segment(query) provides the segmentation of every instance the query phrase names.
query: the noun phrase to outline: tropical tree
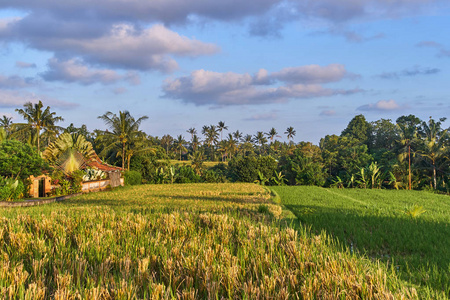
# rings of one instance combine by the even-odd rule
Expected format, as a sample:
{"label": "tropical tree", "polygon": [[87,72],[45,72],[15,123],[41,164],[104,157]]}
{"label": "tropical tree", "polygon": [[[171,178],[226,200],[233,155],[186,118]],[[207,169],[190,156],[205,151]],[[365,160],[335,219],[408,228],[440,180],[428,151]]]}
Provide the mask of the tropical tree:
{"label": "tropical tree", "polygon": [[174,140],[172,136],[168,135],[164,135],[160,140],[160,143],[162,147],[166,150],[166,155],[168,155],[169,151],[169,149],[173,143]]}
{"label": "tropical tree", "polygon": [[189,128],[186,132],[190,134],[191,134],[191,141],[193,137],[193,136],[197,134],[197,130],[196,129],[192,127],[193,128]]}
{"label": "tropical tree", "polygon": [[287,128],[285,134],[286,134],[289,141],[291,142],[291,138],[292,140],[293,138],[296,134],[296,132],[292,126],[291,126]]}
{"label": "tropical tree", "polygon": [[258,131],[254,137],[254,141],[258,144],[260,145],[260,154],[262,153],[265,143],[267,143],[267,139],[262,131]]}
{"label": "tropical tree", "polygon": [[185,146],[186,142],[183,137],[182,135],[178,135],[177,139],[174,142],[174,146],[176,151],[179,151],[180,156],[180,162],[182,159],[182,152],[187,152],[187,148]]}
{"label": "tropical tree", "polygon": [[214,145],[217,144],[218,140],[218,131],[216,126],[214,125],[206,126],[205,124],[202,129],[202,134],[205,135],[205,139],[204,143],[209,147],[211,154],[212,157],[210,158],[214,159]]}
{"label": "tropical tree", "polygon": [[412,188],[411,158],[411,152],[413,143],[417,140],[418,126],[421,122],[419,118],[418,118],[413,115],[399,117],[396,121],[398,129],[398,138],[397,143],[402,147],[399,156],[399,160],[402,161],[408,156],[408,189],[411,190]]}
{"label": "tropical tree", "polygon": [[228,125],[227,127],[223,121],[219,121],[217,129],[220,132],[221,138],[222,141],[222,136],[223,130],[228,130]]}
{"label": "tropical tree", "polygon": [[3,128],[5,132],[6,136],[9,136],[12,124],[12,118],[4,115],[3,116],[0,120],[0,127],[4,127]]}
{"label": "tropical tree", "polygon": [[273,127],[265,134],[269,137],[271,144],[272,144],[275,137],[279,137],[278,134],[278,133],[274,127]]}
{"label": "tropical tree", "polygon": [[49,133],[53,133],[61,129],[55,125],[57,122],[65,120],[61,117],[56,115],[56,113],[50,111],[50,107],[48,105],[43,111],[43,105],[41,101],[37,102],[39,103],[33,104],[30,102],[25,103],[23,109],[16,109],[16,112],[24,118],[27,122],[26,124],[16,123],[15,126],[18,126],[19,130],[15,134],[19,135],[25,131],[30,131],[34,132],[36,140],[37,146],[37,151],[40,152],[40,142],[41,130],[45,130]]}
{"label": "tropical tree", "polygon": [[95,152],[91,143],[87,141],[83,135],[75,133],[73,134],[67,133],[63,133],[54,141],[48,146],[42,154],[43,158],[47,160],[50,164],[59,166],[67,175],[78,169],[84,164],[86,159],[89,159],[95,156]]}
{"label": "tropical tree", "polygon": [[119,116],[113,113],[108,111],[104,115],[97,117],[103,120],[110,130],[104,131],[100,141],[105,145],[102,152],[104,153],[114,148],[121,148],[122,168],[125,168],[125,158],[127,149],[131,149],[130,145],[136,140],[146,135],[139,129],[141,122],[149,118],[147,116],[143,116],[136,120],[128,111],[119,111]]}
{"label": "tropical tree", "polygon": [[428,160],[431,165],[433,181],[433,188],[436,189],[437,187],[437,163],[441,158],[445,158],[443,164],[448,163],[447,151],[448,149],[447,145],[449,136],[448,135],[448,130],[442,130],[442,124],[447,118],[442,118],[437,122],[430,117],[430,119],[427,124],[427,122],[422,122],[422,127],[425,139],[423,143],[423,149],[419,151],[420,155]]}

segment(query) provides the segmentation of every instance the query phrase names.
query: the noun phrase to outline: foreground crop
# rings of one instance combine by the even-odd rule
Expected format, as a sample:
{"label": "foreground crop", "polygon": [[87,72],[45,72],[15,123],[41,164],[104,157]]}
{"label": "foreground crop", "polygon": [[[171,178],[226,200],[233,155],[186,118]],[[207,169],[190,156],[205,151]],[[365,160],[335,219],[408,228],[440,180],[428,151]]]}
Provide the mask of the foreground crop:
{"label": "foreground crop", "polygon": [[[322,234],[311,237],[305,229],[299,231],[281,226],[274,219],[276,210],[268,202],[269,193],[254,185],[187,185],[170,190],[173,186],[160,187],[152,192],[153,186],[141,187],[91,195],[61,204],[53,204],[47,207],[4,211],[4,216],[0,221],[0,297],[4,299],[78,299],[157,299],[161,298],[204,299],[220,298],[243,299],[259,299],[318,298],[322,299],[351,298],[375,298],[388,299],[414,296],[415,292],[402,287],[397,279],[369,261],[333,250],[326,235]],[[171,194],[175,203],[168,199],[166,207],[162,202],[161,194]]]}

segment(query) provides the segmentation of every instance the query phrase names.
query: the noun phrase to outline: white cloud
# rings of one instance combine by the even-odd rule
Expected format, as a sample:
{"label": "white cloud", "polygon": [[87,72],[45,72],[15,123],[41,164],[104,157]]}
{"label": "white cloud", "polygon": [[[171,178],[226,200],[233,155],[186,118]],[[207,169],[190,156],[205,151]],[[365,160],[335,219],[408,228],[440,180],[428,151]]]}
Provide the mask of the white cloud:
{"label": "white cloud", "polygon": [[90,69],[79,60],[75,59],[64,61],[60,61],[55,58],[51,58],[48,63],[49,70],[42,74],[42,76],[46,81],[51,81],[77,82],[84,85],[88,85],[100,82],[104,84],[112,84],[123,78],[116,71],[105,69]]}
{"label": "white cloud", "polygon": [[314,84],[326,83],[339,81],[343,79],[347,74],[346,70],[344,65],[340,64],[331,64],[324,67],[317,65],[311,65],[296,67],[285,68],[277,72],[272,73],[271,77],[283,81],[291,83]]}
{"label": "white cloud", "polygon": [[[185,102],[192,103],[199,105],[235,105],[254,104],[275,103],[286,102],[291,99],[314,98],[335,95],[346,95],[361,92],[359,89],[347,90],[334,89],[326,88],[319,84],[311,84],[308,82],[318,82],[325,83],[338,81],[338,78],[343,78],[346,72],[344,67],[339,68],[339,75],[333,74],[334,68],[329,68],[331,75],[326,72],[327,67],[314,66],[313,68],[305,67],[283,69],[283,71],[270,74],[265,70],[260,70],[254,77],[247,73],[243,74],[234,73],[230,72],[226,73],[221,73],[203,70],[199,70],[193,71],[190,75],[174,79],[167,79],[162,87],[165,93],[164,98],[180,99]],[[301,83],[291,84],[297,81],[302,81],[307,83]],[[289,72],[293,70],[296,72]]]}
{"label": "white cloud", "polygon": [[375,103],[364,105],[359,107],[358,110],[365,111],[392,111],[399,110],[406,107],[407,106],[400,106],[400,105],[395,102],[397,101],[390,99],[392,100],[381,100]]}
{"label": "white cloud", "polygon": [[204,55],[211,55],[216,53],[220,50],[216,45],[200,41],[183,36],[167,28],[160,23],[147,28],[140,28],[128,23],[115,23],[106,31],[96,29],[96,24],[92,24],[93,29],[81,23],[82,28],[77,31],[77,23],[66,25],[63,20],[61,25],[50,23],[50,28],[39,23],[35,25],[35,21],[25,18],[11,21],[0,29],[0,39],[8,41],[20,41],[36,49],[54,52],[56,57],[80,57],[87,63],[114,68],[137,70],[157,70],[163,72],[171,72],[177,69],[178,65],[173,56],[186,57],[196,57]]}
{"label": "white cloud", "polygon": [[12,89],[25,88],[34,85],[35,80],[31,78],[24,78],[17,76],[6,76],[0,75],[0,88],[7,89]]}
{"label": "white cloud", "polygon": [[44,104],[44,105],[48,105],[54,107],[65,109],[70,109],[78,106],[78,104],[63,101],[56,99],[43,95],[38,95],[33,93],[17,91],[4,90],[0,89],[0,107],[10,108],[14,108],[14,107],[18,108],[27,102],[37,103],[40,99]]}

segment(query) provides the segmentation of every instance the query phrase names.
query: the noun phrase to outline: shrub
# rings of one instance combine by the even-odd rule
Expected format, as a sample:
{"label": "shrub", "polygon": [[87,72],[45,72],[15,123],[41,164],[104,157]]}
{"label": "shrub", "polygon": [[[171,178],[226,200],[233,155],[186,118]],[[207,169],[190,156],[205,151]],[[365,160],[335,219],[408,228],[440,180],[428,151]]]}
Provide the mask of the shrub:
{"label": "shrub", "polygon": [[195,173],[193,169],[189,166],[180,166],[177,171],[176,169],[175,179],[175,183],[197,183],[201,181],[201,177]]}
{"label": "shrub", "polygon": [[124,177],[125,185],[140,185],[142,182],[142,176],[140,172],[131,170],[125,172]]}
{"label": "shrub", "polygon": [[247,156],[245,157],[236,157],[230,160],[229,165],[229,169],[231,177],[234,181],[245,182],[254,182],[258,177],[258,163],[255,157],[251,156]]}
{"label": "shrub", "polygon": [[13,201],[18,199],[22,197],[25,190],[23,183],[19,180],[15,180],[11,178],[4,178],[0,177],[0,201]]}

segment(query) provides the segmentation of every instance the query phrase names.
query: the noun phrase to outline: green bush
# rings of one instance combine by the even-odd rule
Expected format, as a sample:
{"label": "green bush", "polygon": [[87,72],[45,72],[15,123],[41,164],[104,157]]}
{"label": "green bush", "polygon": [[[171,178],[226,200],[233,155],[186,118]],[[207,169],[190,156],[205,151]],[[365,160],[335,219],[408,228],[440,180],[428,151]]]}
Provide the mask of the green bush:
{"label": "green bush", "polygon": [[0,177],[0,201],[12,201],[17,200],[23,197],[23,194],[25,190],[24,185],[21,180],[15,180],[10,178],[6,178]]}
{"label": "green bush", "polygon": [[126,171],[124,175],[124,179],[125,185],[140,185],[142,182],[142,177],[141,172],[129,170],[131,171]]}
{"label": "green bush", "polygon": [[254,182],[258,177],[258,162],[256,158],[252,156],[248,156],[244,157],[235,157],[229,161],[229,169],[231,177],[234,181],[245,182]]}
{"label": "green bush", "polygon": [[193,169],[189,166],[180,166],[175,172],[175,183],[197,183],[201,181],[201,177],[195,173]]}

